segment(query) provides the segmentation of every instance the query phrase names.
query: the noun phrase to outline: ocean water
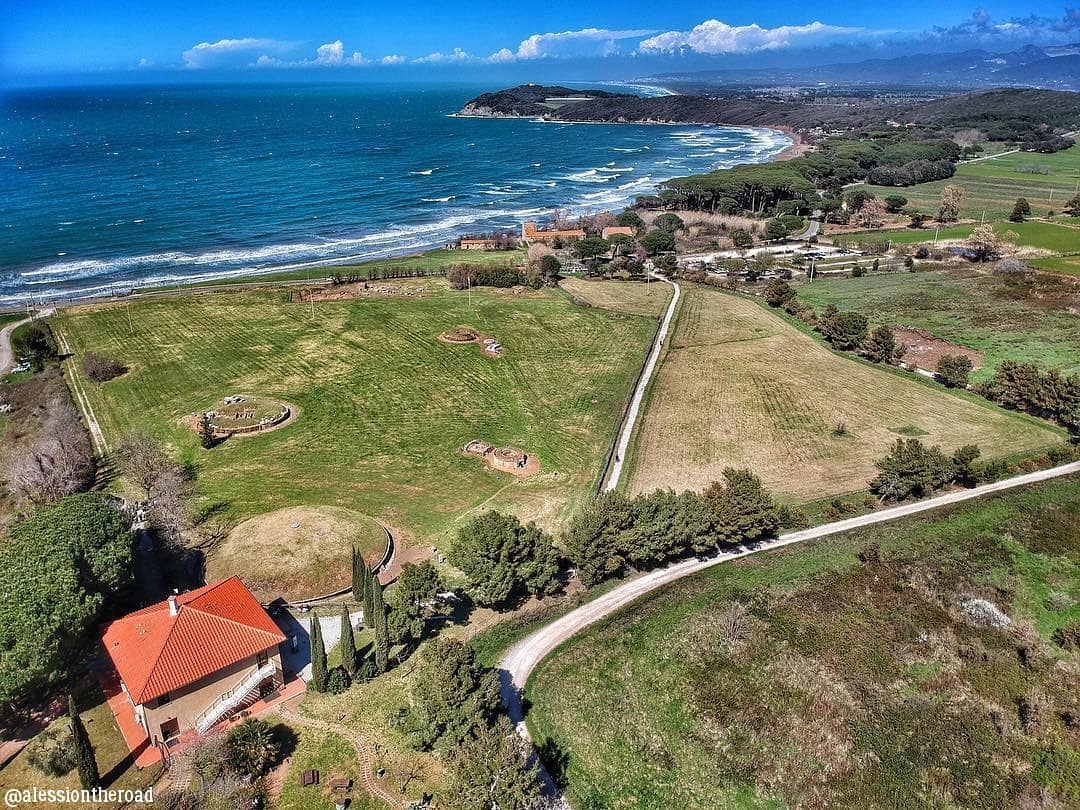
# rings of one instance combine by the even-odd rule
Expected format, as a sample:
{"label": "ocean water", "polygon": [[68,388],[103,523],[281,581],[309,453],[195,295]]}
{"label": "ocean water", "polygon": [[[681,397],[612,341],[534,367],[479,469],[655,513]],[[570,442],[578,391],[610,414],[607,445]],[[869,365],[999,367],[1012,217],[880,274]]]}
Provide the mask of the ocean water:
{"label": "ocean water", "polygon": [[463,233],[517,227],[524,218],[543,218],[554,206],[580,211],[616,209],[668,178],[739,163],[765,160],[791,143],[784,133],[723,127],[569,124],[452,117],[463,103],[490,86],[317,85],[86,88],[8,92],[0,101],[0,305],[114,294],[139,286],[180,283],[399,254],[442,244]]}

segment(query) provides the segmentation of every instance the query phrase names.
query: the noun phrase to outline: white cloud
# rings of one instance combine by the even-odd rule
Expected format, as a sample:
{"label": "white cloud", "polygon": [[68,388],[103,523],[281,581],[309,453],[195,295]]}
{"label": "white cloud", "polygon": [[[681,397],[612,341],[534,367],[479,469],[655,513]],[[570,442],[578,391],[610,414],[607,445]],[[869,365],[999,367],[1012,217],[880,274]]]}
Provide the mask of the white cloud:
{"label": "white cloud", "polygon": [[364,64],[365,61],[360,51],[353,52],[350,57],[345,54],[343,43],[341,39],[319,46],[315,61],[318,64],[335,66],[348,64],[357,65]]}
{"label": "white cloud", "polygon": [[145,58],[140,58],[137,64],[137,68],[144,69],[153,67],[155,63],[151,59]]}
{"label": "white cloud", "polygon": [[253,66],[267,68],[339,67],[368,65],[368,62],[358,50],[351,54],[346,53],[342,40],[339,40],[319,46],[314,59],[307,58],[296,60],[285,60],[265,54],[259,56]]}
{"label": "white cloud", "polygon": [[803,25],[787,25],[774,28],[764,28],[756,24],[741,26],[732,26],[715,19],[705,21],[686,32],[674,31],[666,32],[642,41],[639,46],[641,52],[651,54],[679,51],[684,49],[703,54],[729,54],[781,49],[797,44],[807,43],[835,36],[857,34],[864,30],[859,28],[828,25],[817,21]]}
{"label": "white cloud", "polygon": [[654,30],[614,30],[595,28],[587,28],[582,30],[534,34],[524,40],[519,44],[516,54],[517,59],[533,59],[551,57],[582,57],[610,55],[618,50],[618,41],[643,37],[656,33]]}
{"label": "white cloud", "polygon": [[487,57],[487,61],[493,63],[502,63],[511,62],[516,59],[515,53],[507,48],[503,48]]}
{"label": "white cloud", "polygon": [[385,65],[395,65],[404,63],[407,60],[403,56],[396,54],[392,54],[381,57],[380,62]]}
{"label": "white cloud", "polygon": [[461,48],[454,48],[452,52],[447,54],[437,51],[414,60],[416,63],[424,63],[439,64],[470,61],[473,58]]}
{"label": "white cloud", "polygon": [[237,57],[255,51],[281,52],[291,45],[272,39],[246,37],[248,38],[223,39],[213,42],[200,42],[182,53],[182,57],[186,68],[197,69],[226,65]]}

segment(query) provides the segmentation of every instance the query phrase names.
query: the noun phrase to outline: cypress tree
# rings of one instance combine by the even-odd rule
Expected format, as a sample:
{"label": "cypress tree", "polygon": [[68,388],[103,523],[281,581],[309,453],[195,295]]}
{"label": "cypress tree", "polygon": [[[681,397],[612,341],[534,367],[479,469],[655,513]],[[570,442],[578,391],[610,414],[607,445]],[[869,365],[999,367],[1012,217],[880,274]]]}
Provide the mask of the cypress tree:
{"label": "cypress tree", "polygon": [[364,582],[363,595],[364,614],[363,616],[364,624],[367,628],[374,629],[374,607],[372,582],[374,574],[365,566],[363,567],[364,573],[363,578]]}
{"label": "cypress tree", "polygon": [[373,611],[373,628],[375,635],[376,666],[380,672],[386,672],[388,665],[389,641],[385,605],[383,600],[382,589],[378,581],[376,572],[372,572],[370,587],[372,593]]}
{"label": "cypress tree", "polygon": [[69,696],[69,715],[72,728],[76,765],[81,785],[84,789],[91,790],[100,784],[99,772],[91,743],[76,708],[73,696]]}
{"label": "cypress tree", "polygon": [[311,628],[309,634],[311,649],[311,664],[312,668],[311,685],[318,692],[325,692],[327,685],[327,656],[321,632],[321,627],[317,615],[313,613],[311,620]]}
{"label": "cypress tree", "polygon": [[358,603],[364,602],[367,581],[366,574],[366,567],[362,556],[358,549],[354,546],[352,549],[352,591],[353,599]]}
{"label": "cypress tree", "polygon": [[339,647],[341,653],[342,665],[351,677],[355,676],[355,641],[348,608],[343,602],[341,612],[341,629]]}

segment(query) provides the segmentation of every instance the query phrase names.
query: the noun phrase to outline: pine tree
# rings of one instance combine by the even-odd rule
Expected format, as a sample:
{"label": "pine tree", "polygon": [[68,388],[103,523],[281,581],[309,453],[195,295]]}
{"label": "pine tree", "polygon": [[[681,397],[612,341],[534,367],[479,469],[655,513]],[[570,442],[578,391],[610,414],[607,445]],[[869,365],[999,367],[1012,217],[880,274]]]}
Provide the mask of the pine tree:
{"label": "pine tree", "polygon": [[355,642],[348,607],[343,602],[341,612],[341,629],[339,647],[341,653],[342,665],[351,677],[355,676],[356,667]]}
{"label": "pine tree", "polygon": [[319,621],[317,615],[313,613],[311,619],[311,628],[309,634],[311,649],[311,663],[312,669],[311,684],[317,693],[326,691],[328,673],[327,668],[327,658]]}
{"label": "pine tree", "polygon": [[385,672],[388,667],[389,639],[387,626],[385,605],[383,600],[382,589],[378,581],[377,574],[373,570],[370,587],[372,593],[373,613],[373,621],[371,625],[375,634],[375,642],[376,664],[379,672]]}
{"label": "pine tree", "polygon": [[363,569],[363,579],[364,583],[363,594],[363,606],[364,613],[363,618],[365,626],[370,629],[374,629],[374,618],[373,590],[372,585],[373,574],[364,564]]}
{"label": "pine tree", "polygon": [[69,715],[72,729],[76,766],[81,784],[84,789],[90,790],[99,786],[100,782],[99,772],[91,743],[76,708],[73,696],[69,696]]}
{"label": "pine tree", "polygon": [[353,599],[358,603],[364,603],[367,580],[367,569],[361,553],[355,546],[352,549],[352,591]]}

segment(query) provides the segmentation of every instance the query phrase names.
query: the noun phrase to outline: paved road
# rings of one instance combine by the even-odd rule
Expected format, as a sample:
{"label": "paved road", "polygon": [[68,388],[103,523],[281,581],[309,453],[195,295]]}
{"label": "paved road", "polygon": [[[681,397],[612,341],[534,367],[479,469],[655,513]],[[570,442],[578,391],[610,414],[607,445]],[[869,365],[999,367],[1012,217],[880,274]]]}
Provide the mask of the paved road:
{"label": "paved road", "polygon": [[525,739],[529,740],[521,700],[521,691],[535,667],[558,646],[592,624],[612,614],[648,592],[715,565],[752,554],[885,522],[973,499],[989,494],[1058,477],[1080,473],[1080,461],[1061,466],[882,510],[869,514],[782,535],[778,538],[749,547],[741,547],[706,558],[691,558],[651,572],[617,586],[610,591],[534,632],[514,645],[500,662],[502,696],[510,716]]}
{"label": "paved road", "polygon": [[10,338],[12,333],[16,328],[29,321],[29,318],[6,324],[0,331],[0,376],[7,374],[10,369],[14,366],[14,361]]}
{"label": "paved road", "polygon": [[644,394],[654,372],[665,339],[668,333],[681,293],[681,288],[677,283],[655,272],[654,277],[673,286],[674,292],[657,334],[655,341],[633,395],[616,448],[615,458],[605,487],[606,491],[614,490],[618,484],[629,444]]}
{"label": "paved road", "polygon": [[802,232],[788,236],[785,241],[806,241],[818,235],[821,228],[821,221],[822,211],[816,209],[812,214],[810,219],[806,227]]}

